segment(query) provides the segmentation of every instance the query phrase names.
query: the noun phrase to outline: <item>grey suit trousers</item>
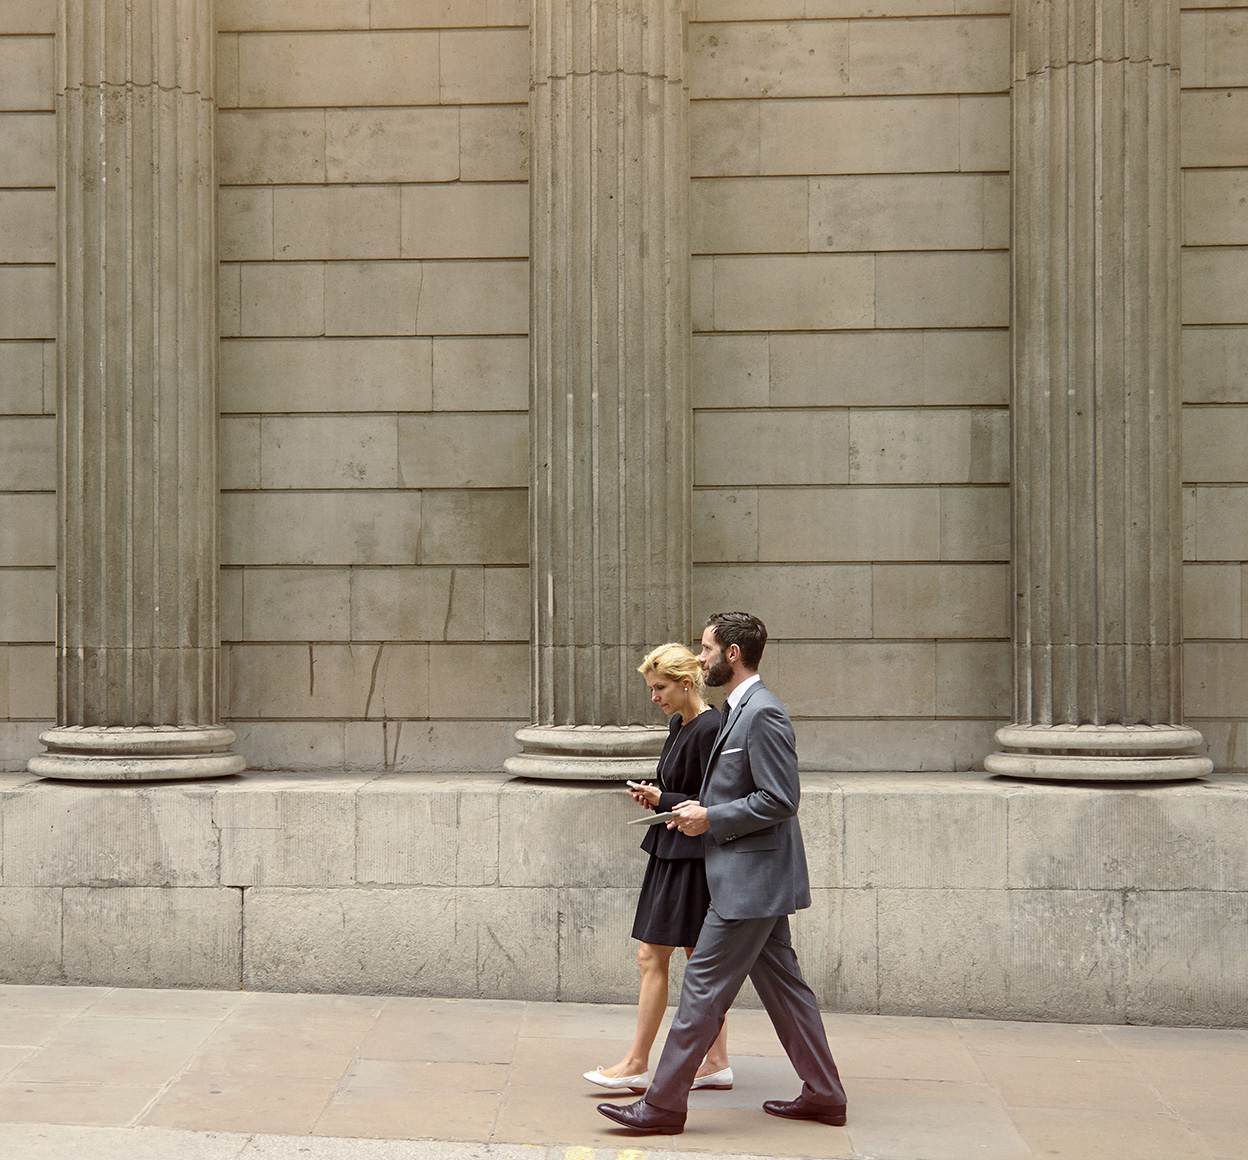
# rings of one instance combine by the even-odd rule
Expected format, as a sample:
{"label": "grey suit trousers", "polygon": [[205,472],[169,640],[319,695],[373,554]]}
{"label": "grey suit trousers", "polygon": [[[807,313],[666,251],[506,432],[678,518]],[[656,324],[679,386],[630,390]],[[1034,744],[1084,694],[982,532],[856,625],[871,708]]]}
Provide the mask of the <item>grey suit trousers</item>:
{"label": "grey suit trousers", "polygon": [[652,1107],[684,1114],[693,1078],[747,976],[752,980],[785,1050],[803,1084],[803,1094],[814,1103],[833,1106],[847,1103],[830,1050],[816,998],[802,977],[790,939],[788,915],[725,921],[710,907],[694,952],[686,966],[679,1006],[644,1101]]}

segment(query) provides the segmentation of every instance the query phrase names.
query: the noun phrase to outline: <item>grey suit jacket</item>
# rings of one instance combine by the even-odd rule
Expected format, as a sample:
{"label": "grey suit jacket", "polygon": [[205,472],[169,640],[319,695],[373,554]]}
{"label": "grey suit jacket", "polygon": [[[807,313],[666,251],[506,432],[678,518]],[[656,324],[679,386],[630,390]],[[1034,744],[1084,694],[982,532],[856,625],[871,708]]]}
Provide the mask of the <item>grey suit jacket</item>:
{"label": "grey suit jacket", "polygon": [[724,919],[760,918],[789,914],[810,905],[809,881],[803,842],[797,816],[800,792],[794,734],[790,719],[776,697],[759,682],[750,687],[730,715],[711,752],[698,801],[707,809],[710,831],[705,836],[705,868],[714,909]]}

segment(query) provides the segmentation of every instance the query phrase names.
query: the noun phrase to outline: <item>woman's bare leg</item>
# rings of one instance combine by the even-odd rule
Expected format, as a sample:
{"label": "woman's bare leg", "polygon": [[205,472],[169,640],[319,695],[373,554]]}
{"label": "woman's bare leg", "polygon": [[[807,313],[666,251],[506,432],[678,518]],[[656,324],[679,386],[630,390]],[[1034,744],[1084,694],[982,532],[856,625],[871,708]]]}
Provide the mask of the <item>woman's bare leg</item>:
{"label": "woman's bare leg", "polygon": [[637,954],[641,977],[638,1013],[634,1040],[623,1060],[602,1071],[605,1076],[616,1078],[640,1074],[649,1070],[649,1055],[668,1005],[668,973],[670,957],[675,948],[642,942],[639,946]]}
{"label": "woman's bare leg", "polygon": [[[727,1044],[727,1028],[725,1019],[716,1038],[708,1050],[703,1062],[696,1074],[695,1079],[721,1071],[729,1067],[729,1060]],[[685,948],[687,959],[692,953],[694,948]]]}

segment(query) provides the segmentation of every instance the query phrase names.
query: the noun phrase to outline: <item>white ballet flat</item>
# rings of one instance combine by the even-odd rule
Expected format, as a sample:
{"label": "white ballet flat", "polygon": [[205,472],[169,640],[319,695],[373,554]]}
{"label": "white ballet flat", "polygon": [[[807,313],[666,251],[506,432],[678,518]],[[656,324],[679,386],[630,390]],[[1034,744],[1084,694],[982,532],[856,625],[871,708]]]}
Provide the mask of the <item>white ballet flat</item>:
{"label": "white ballet flat", "polygon": [[732,1090],[734,1078],[731,1066],[719,1071],[694,1079],[691,1090],[703,1089],[716,1090]]}
{"label": "white ballet flat", "polygon": [[593,1071],[584,1073],[582,1077],[593,1084],[607,1089],[616,1091],[629,1090],[635,1093],[642,1093],[647,1089],[650,1083],[650,1072],[646,1072],[626,1077],[608,1077],[603,1074],[603,1068],[600,1066]]}

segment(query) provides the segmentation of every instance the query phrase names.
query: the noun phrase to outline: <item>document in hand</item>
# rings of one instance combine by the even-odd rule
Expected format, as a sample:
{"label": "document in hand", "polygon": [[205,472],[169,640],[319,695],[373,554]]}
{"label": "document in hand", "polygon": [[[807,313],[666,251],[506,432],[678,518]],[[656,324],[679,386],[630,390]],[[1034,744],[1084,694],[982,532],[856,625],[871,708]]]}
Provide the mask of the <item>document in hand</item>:
{"label": "document in hand", "polygon": [[676,813],[669,811],[636,818],[629,821],[625,824],[634,825],[640,824],[647,825],[652,825],[674,819],[678,817]]}

